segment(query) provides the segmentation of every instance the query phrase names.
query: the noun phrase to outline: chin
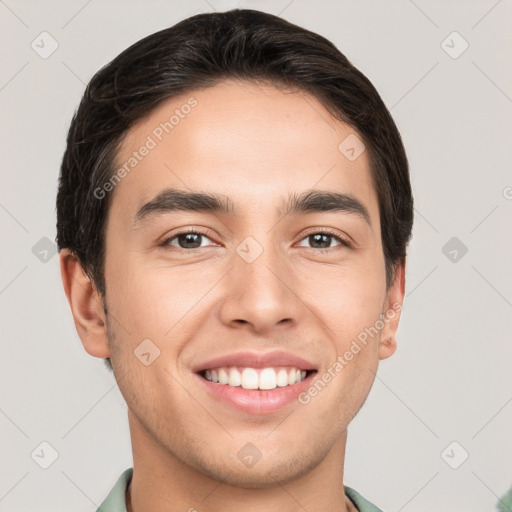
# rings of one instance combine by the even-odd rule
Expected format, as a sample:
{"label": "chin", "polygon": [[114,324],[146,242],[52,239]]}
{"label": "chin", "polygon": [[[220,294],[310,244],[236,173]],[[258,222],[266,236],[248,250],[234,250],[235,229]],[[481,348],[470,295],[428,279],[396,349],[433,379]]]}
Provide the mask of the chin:
{"label": "chin", "polygon": [[263,458],[252,467],[246,467],[239,460],[229,462],[222,466],[201,465],[198,471],[215,480],[231,486],[251,489],[276,487],[278,485],[285,485],[293,481],[298,479],[312,471],[322,460],[322,455],[317,455],[314,460],[309,457],[309,454],[298,457],[291,455],[288,461],[283,461],[283,454],[281,453],[279,459],[274,464],[270,461],[263,462]]}

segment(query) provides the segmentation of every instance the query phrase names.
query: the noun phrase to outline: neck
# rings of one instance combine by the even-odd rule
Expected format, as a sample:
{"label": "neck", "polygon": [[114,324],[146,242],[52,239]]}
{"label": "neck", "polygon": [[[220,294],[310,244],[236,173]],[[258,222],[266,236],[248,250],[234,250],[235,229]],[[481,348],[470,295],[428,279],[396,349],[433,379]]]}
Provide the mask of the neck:
{"label": "neck", "polygon": [[133,475],[126,494],[127,512],[142,512],[147,509],[155,512],[184,511],[195,512],[206,509],[210,512],[223,512],[227,510],[236,510],[240,512],[296,512],[300,511],[317,512],[328,510],[335,512],[357,512],[356,508],[344,494],[343,483],[343,471],[346,441],[346,430],[336,441],[324,459],[309,472],[292,480],[276,482],[274,486],[255,488],[240,487],[212,478],[184,463],[167,450],[152,437],[133,415],[129,413],[130,426],[133,454]]}

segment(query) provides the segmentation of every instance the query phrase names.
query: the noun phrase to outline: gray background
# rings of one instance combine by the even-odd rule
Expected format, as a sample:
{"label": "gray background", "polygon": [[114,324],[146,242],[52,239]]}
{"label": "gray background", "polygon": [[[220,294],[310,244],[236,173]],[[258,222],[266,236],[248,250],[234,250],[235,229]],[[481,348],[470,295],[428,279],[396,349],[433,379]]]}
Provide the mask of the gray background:
{"label": "gray background", "polygon": [[[395,356],[383,361],[368,400],[350,427],[344,482],[387,511],[490,511],[512,482],[512,403],[510,334],[512,326],[512,190],[511,161],[512,87],[511,0],[447,1],[406,0],[382,2],[242,1],[26,1],[0,0],[2,69],[0,74],[1,132],[1,181],[0,210],[1,246],[0,303],[1,311],[0,430],[1,436],[0,511],[95,511],[122,471],[132,465],[126,406],[113,377],[100,360],[90,357],[81,347],[61,285],[54,245],[55,229],[54,203],[59,166],[71,116],[91,75],[131,43],[195,13],[239,7],[260,8],[329,37],[376,85],[401,130],[410,161],[417,214],[407,267],[407,289]],[[39,54],[52,48],[45,30],[58,44],[57,51],[43,59]],[[52,463],[52,448],[40,444],[47,441],[59,456],[46,470],[39,466]]]}

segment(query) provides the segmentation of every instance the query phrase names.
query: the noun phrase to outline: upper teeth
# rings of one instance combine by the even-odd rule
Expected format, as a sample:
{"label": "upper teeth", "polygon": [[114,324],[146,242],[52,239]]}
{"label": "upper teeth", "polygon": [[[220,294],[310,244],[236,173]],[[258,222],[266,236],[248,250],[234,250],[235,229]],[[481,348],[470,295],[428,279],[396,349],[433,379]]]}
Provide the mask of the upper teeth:
{"label": "upper teeth", "polygon": [[248,368],[239,369],[235,367],[221,367],[219,368],[205,370],[205,378],[210,381],[225,385],[234,386],[240,386],[245,389],[252,389],[269,390],[278,387],[283,387],[300,382],[306,377],[306,371],[295,368],[266,368],[262,369]]}

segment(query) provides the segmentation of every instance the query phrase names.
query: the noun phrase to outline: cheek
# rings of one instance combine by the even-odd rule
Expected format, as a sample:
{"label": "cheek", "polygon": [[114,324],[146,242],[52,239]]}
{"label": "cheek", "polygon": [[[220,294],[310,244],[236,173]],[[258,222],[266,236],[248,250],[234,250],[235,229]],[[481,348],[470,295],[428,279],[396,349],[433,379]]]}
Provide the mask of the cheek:
{"label": "cheek", "polygon": [[[179,341],[175,337],[179,331],[179,338],[185,340],[192,334],[192,329],[201,310],[200,302],[217,280],[213,275],[210,280],[202,268],[191,266],[176,267],[172,269],[142,262],[140,256],[124,257],[123,268],[110,264],[107,285],[116,292],[106,297],[110,309],[128,333],[134,344],[138,344],[142,340],[148,338],[154,341],[158,346],[167,350],[172,345],[175,350],[179,350]],[[169,344],[169,340],[174,340],[173,344]]]}
{"label": "cheek", "polygon": [[349,341],[348,339],[358,335],[365,328],[375,324],[379,317],[385,294],[385,286],[384,265],[380,269],[378,263],[372,264],[331,269],[315,273],[314,278],[310,275],[303,285],[307,290],[304,294],[308,299],[316,314],[330,329],[330,333],[342,343]]}

